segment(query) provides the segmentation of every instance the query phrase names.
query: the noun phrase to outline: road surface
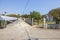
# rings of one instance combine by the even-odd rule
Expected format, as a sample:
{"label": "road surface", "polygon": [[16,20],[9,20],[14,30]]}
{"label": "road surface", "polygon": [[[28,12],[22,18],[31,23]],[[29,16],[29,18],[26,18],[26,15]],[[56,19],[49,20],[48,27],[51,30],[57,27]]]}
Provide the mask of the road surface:
{"label": "road surface", "polygon": [[57,30],[53,29],[46,29],[34,28],[28,24],[26,23],[21,19],[13,23],[8,25],[7,28],[1,29],[0,30],[0,40],[28,40],[26,39],[31,38],[31,40],[60,40],[60,30],[56,29]]}

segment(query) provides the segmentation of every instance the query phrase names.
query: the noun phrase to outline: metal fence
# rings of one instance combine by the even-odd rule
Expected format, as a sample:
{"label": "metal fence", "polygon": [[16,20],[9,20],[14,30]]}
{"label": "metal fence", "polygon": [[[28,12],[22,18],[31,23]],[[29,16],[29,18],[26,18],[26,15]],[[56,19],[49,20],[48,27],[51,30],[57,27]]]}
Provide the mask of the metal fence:
{"label": "metal fence", "polygon": [[32,25],[32,19],[26,18],[25,17],[25,22],[31,25]]}
{"label": "metal fence", "polygon": [[47,27],[52,29],[56,29],[60,28],[60,24],[48,24],[48,26]]}
{"label": "metal fence", "polygon": [[[45,28],[52,29],[59,29],[60,28],[60,24],[46,24],[47,27]],[[38,26],[44,28],[44,24],[41,24]]]}
{"label": "metal fence", "polygon": [[[56,29],[60,28],[60,24],[45,24],[45,25],[43,24],[39,24],[39,27],[45,28],[46,25],[46,29],[47,28],[50,29]],[[31,25],[33,24],[33,20],[28,18],[25,18],[25,22]]]}

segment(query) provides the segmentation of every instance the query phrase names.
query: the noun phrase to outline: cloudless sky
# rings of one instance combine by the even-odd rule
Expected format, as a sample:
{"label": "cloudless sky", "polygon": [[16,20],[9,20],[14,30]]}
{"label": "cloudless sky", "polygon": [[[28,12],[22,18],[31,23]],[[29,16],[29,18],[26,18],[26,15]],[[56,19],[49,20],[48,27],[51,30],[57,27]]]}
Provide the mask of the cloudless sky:
{"label": "cloudless sky", "polygon": [[[30,0],[27,7],[24,12],[25,13],[29,14],[31,11],[37,11],[41,13],[42,14],[46,14],[52,9],[59,8],[60,6],[60,0]],[[23,11],[25,7],[28,0],[0,0],[0,13],[3,13],[5,11],[8,13],[6,14],[14,13],[19,14],[17,13],[23,14]]]}

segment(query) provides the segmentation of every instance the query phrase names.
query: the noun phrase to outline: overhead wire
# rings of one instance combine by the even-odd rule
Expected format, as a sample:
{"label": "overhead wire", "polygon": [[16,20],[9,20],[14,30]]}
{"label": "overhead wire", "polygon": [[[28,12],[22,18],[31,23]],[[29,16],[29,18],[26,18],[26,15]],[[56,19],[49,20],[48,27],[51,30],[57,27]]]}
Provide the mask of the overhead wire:
{"label": "overhead wire", "polygon": [[[23,15],[25,11],[30,1],[31,0],[27,0],[26,6],[25,7],[23,11]],[[28,36],[28,40],[31,40],[30,37],[28,30],[25,28],[25,30]]]}
{"label": "overhead wire", "polygon": [[23,15],[25,11],[30,1],[31,0],[27,0],[27,2],[23,10]]}

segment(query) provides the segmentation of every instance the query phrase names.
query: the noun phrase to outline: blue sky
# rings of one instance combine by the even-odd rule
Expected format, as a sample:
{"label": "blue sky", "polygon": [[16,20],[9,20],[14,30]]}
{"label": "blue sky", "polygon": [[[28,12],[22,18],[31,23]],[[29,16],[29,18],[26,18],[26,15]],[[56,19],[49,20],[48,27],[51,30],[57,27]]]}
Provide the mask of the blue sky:
{"label": "blue sky", "polygon": [[[32,11],[37,11],[41,13],[39,14],[46,14],[52,9],[59,8],[60,6],[60,0],[30,0],[28,5],[24,12],[25,13],[29,14],[31,10]],[[0,0],[0,13],[3,13],[5,11],[8,13],[6,14],[14,13],[19,14],[17,13],[23,14],[23,11],[26,5],[27,1],[28,0]]]}

